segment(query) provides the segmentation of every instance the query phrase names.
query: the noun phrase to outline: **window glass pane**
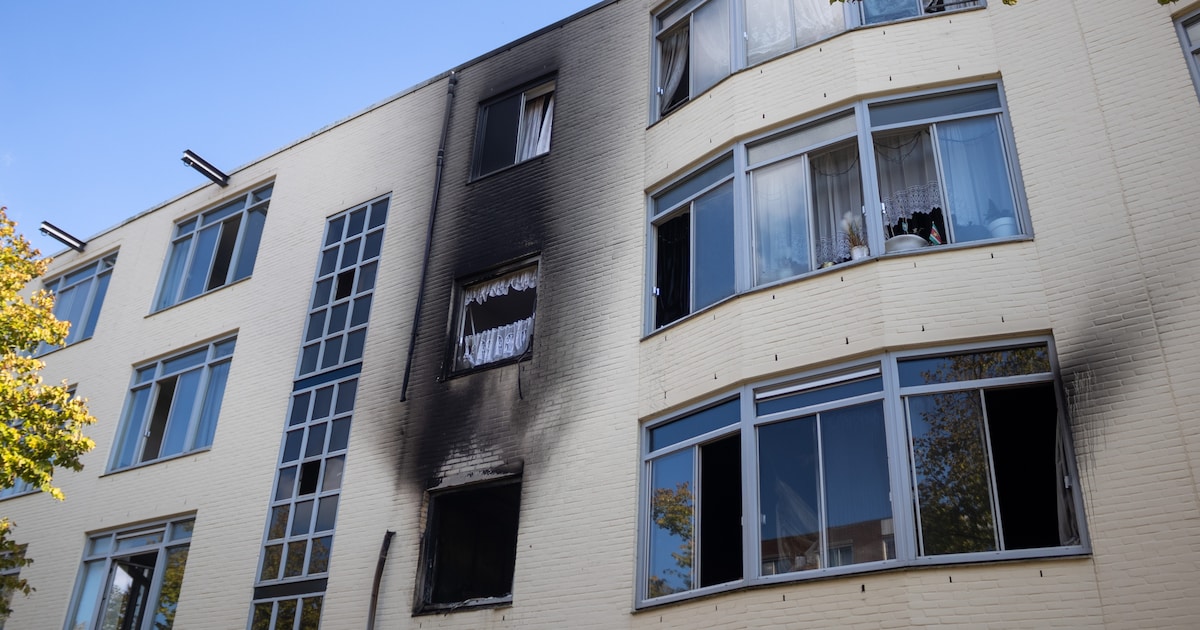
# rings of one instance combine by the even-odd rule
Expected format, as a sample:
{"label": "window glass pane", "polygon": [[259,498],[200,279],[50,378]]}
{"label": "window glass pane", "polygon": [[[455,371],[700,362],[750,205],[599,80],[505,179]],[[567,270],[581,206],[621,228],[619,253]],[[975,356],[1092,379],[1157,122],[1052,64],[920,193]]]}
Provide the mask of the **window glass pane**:
{"label": "window glass pane", "polygon": [[177,385],[166,427],[160,456],[165,457],[183,452],[187,446],[186,443],[189,432],[189,425],[192,420],[203,370],[195,370],[182,374],[177,380]]}
{"label": "window glass pane", "polygon": [[871,125],[876,127],[912,121],[939,118],[1001,108],[997,89],[992,87],[970,91],[935,95],[913,99],[874,104],[869,106]]}
{"label": "window glass pane", "polygon": [[251,630],[272,630],[270,625],[273,606],[271,603],[259,603],[254,605],[253,612],[253,617],[251,623]]}
{"label": "window glass pane", "polygon": [[111,550],[113,541],[113,535],[104,535],[93,538],[90,542],[89,555],[106,554]]}
{"label": "window glass pane", "polygon": [[[307,544],[307,540],[300,540],[288,543],[287,547],[287,551],[283,574],[283,578],[294,577],[302,574],[305,566],[305,556]],[[284,602],[280,602],[280,617],[283,615]],[[292,604],[294,610],[294,602],[288,602]]]}
{"label": "window glass pane", "polygon": [[[821,265],[843,262],[852,258],[850,248],[859,245],[865,245],[865,231],[857,229],[866,225],[860,218],[864,209],[857,142],[850,141],[834,148],[813,153],[809,157],[810,174],[812,183],[813,224],[816,264]],[[856,237],[852,239],[847,227],[856,226]]]}
{"label": "window glass pane", "polygon": [[795,20],[797,47],[803,47],[845,30],[845,15],[843,7],[836,3],[830,3],[825,0],[794,0]]}
{"label": "window glass pane", "polygon": [[739,409],[740,399],[734,399],[653,428],[649,431],[651,452],[704,434],[718,429],[736,424],[740,418]]}
{"label": "window glass pane", "polygon": [[[284,600],[278,602],[278,606],[275,626],[276,630],[290,630],[294,627],[297,604],[297,600]],[[289,576],[293,554],[289,546],[288,561],[289,559],[289,568],[285,570],[284,578]],[[296,566],[294,575],[299,575],[302,567]],[[300,562],[304,561],[302,549],[299,553]]]}
{"label": "window glass pane", "polygon": [[344,361],[356,361],[362,358],[365,345],[365,330],[359,330],[348,334],[345,349]]}
{"label": "window glass pane", "polygon": [[325,341],[321,364],[321,369],[332,367],[341,361],[341,351],[343,339],[339,336],[328,339]]}
{"label": "window glass pane", "polygon": [[883,391],[882,379],[879,375],[871,378],[867,378],[844,383],[804,390],[794,393],[765,399],[757,403],[757,415],[763,415],[793,409],[798,409],[806,407],[875,392]]}
{"label": "window glass pane", "polygon": [[305,452],[305,457],[310,457],[321,454],[324,450],[325,434],[329,423],[320,423],[309,428],[308,437]]}
{"label": "window glass pane", "polygon": [[157,551],[113,560],[101,615],[107,627],[123,628],[132,627],[145,611],[149,601],[149,591],[157,560]]}
{"label": "window glass pane", "polygon": [[747,34],[747,64],[755,64],[790,50],[794,47],[791,11],[789,5],[791,0],[745,0],[745,7]]}
{"label": "window glass pane", "polygon": [[279,470],[278,481],[274,500],[278,501],[290,498],[294,492],[297,469],[294,465]]}
{"label": "window glass pane", "polygon": [[311,419],[317,419],[329,416],[333,398],[334,390],[334,386],[329,386],[318,389],[316,392],[314,404]]}
{"label": "window glass pane", "polygon": [[269,545],[264,548],[262,565],[260,575],[260,581],[274,580],[278,578],[283,552],[283,545]]}
{"label": "window glass pane", "polygon": [[303,423],[307,418],[311,392],[304,392],[293,397],[291,410],[288,423],[288,427]]}
{"label": "window glass pane", "polygon": [[1014,200],[1001,138],[998,117],[990,116],[941,123],[937,125],[938,141],[945,180],[946,194],[953,225],[953,241],[960,242],[1019,235]]}
{"label": "window glass pane", "polygon": [[330,221],[327,229],[327,233],[324,246],[331,246],[343,239],[343,232],[346,216],[341,216]]}
{"label": "window glass pane", "polygon": [[234,281],[251,276],[260,245],[263,228],[266,217],[266,211],[264,207],[250,212],[247,216],[247,225],[243,231],[242,242],[233,279]]}
{"label": "window glass pane", "polygon": [[311,551],[308,570],[308,574],[321,573],[328,571],[330,548],[332,537],[327,536],[312,539]]}
{"label": "window glass pane", "polygon": [[346,413],[353,410],[356,394],[357,384],[357,380],[354,380],[342,383],[338,386],[338,394],[334,412],[337,414]]}
{"label": "window glass pane", "polygon": [[233,338],[214,343],[212,355],[214,359],[232,355],[234,351],[236,343],[236,338]]}
{"label": "window glass pane", "polygon": [[165,532],[162,528],[156,530],[136,535],[122,536],[117,538],[116,547],[117,551],[129,550],[157,544],[163,541]]}
{"label": "window glass pane", "polygon": [[521,102],[521,94],[515,94],[485,107],[481,122],[483,129],[478,141],[481,145],[478,149],[478,175],[486,174],[514,163],[516,157],[517,141]]}
{"label": "window glass pane", "polygon": [[853,111],[834,118],[788,132],[783,135],[768,139],[749,146],[747,150],[748,162],[753,165],[787,155],[796,153],[825,144],[837,138],[855,134],[857,129]]}
{"label": "window glass pane", "polygon": [[201,216],[201,225],[208,226],[215,224],[225,218],[233,215],[243,209],[245,205],[245,199],[243,198],[217,209],[208,212]]}
{"label": "window glass pane", "polygon": [[880,198],[883,206],[885,230],[888,236],[908,234],[916,235],[925,243],[939,244],[948,242],[942,208],[943,203],[929,127],[920,128],[874,135],[874,145]]}
{"label": "window glass pane", "polygon": [[359,293],[373,289],[375,285],[376,274],[377,270],[377,263],[371,263],[360,266],[359,270],[359,276],[357,290]]}
{"label": "window glass pane", "polygon": [[730,47],[729,2],[725,0],[713,0],[698,8],[693,15],[691,52],[693,84],[693,96],[702,93],[730,74]]}
{"label": "window glass pane", "polygon": [[806,201],[804,163],[799,157],[752,171],[751,182],[753,203],[755,256],[756,264],[756,284],[762,284],[802,274],[811,270],[809,247],[808,207]]}
{"label": "window glass pane", "polygon": [[308,346],[304,347],[301,356],[301,361],[300,374],[306,374],[315,370],[319,359],[320,343],[315,343]]}
{"label": "window glass pane", "polygon": [[200,295],[205,289],[213,259],[218,237],[220,233],[220,226],[216,225],[202,230],[195,236],[195,251],[189,264],[180,300],[183,300]]}
{"label": "window glass pane", "polygon": [[649,570],[646,588],[648,597],[652,598],[693,589],[694,530],[693,467],[694,449],[687,450],[655,459],[651,465],[651,488],[649,534]]}
{"label": "window glass pane", "polygon": [[661,213],[670,209],[704,189],[733,174],[733,157],[730,155],[695,174],[679,184],[655,198],[655,214]]}
{"label": "window glass pane", "polygon": [[343,245],[341,256],[340,268],[345,269],[354,265],[358,262],[359,249],[362,243],[362,239],[354,239],[347,242]]}
{"label": "window glass pane", "polygon": [[1043,345],[1032,347],[982,351],[932,357],[925,357],[902,360],[898,362],[901,387],[1031,374],[1050,373],[1050,366],[1047,347]]}
{"label": "window glass pane", "polygon": [[169,374],[196,367],[204,364],[207,357],[208,349],[204,348],[190,353],[165,360],[162,364],[161,374]]}
{"label": "window glass pane", "polygon": [[381,248],[383,233],[382,231],[374,231],[366,237],[362,256],[363,261],[379,256]]}
{"label": "window glass pane", "polygon": [[321,310],[309,315],[305,337],[305,341],[311,341],[320,338],[324,333],[326,310]]}
{"label": "window glass pane", "polygon": [[322,483],[322,492],[326,492],[339,489],[341,485],[344,466],[345,456],[338,456],[329,458],[325,460],[325,471]]}
{"label": "window glass pane", "polygon": [[137,447],[143,431],[142,427],[145,421],[151,390],[150,388],[143,388],[132,394],[127,413],[121,424],[121,430],[119,441],[118,454],[114,464],[114,468],[122,468],[132,465],[135,461],[138,453]]}
{"label": "window glass pane", "polygon": [[241,215],[230,218],[221,224],[220,237],[214,254],[213,267],[205,290],[211,290],[224,285],[229,279],[229,270],[232,263],[233,253],[241,222]]}
{"label": "window glass pane", "polygon": [[346,237],[348,238],[357,235],[361,233],[365,224],[367,211],[365,208],[353,211],[349,216]]}
{"label": "window glass pane", "polygon": [[330,294],[333,284],[333,279],[326,279],[316,283],[314,291],[313,303],[312,308],[319,308],[326,305],[329,302]]}
{"label": "window glass pane", "polygon": [[296,503],[292,516],[292,521],[290,535],[294,536],[306,534],[310,531],[313,507],[313,501],[309,500]]}
{"label": "window glass pane", "polygon": [[735,290],[733,185],[730,183],[711,191],[695,201],[693,211],[695,223],[694,280],[694,310],[698,310],[733,294]]}
{"label": "window glass pane", "polygon": [[336,269],[339,251],[339,247],[333,247],[322,253],[318,275],[323,276],[330,274]]}
{"label": "window glass pane", "polygon": [[690,265],[691,213],[685,213],[658,226],[656,232],[655,326],[660,327],[685,316],[690,312],[690,284],[691,272]]}
{"label": "window glass pane", "polygon": [[372,295],[369,294],[355,299],[354,301],[353,312],[351,316],[351,326],[358,326],[366,323],[369,316],[372,299]]}
{"label": "window glass pane", "polygon": [[368,228],[373,229],[382,226],[386,221],[389,203],[389,199],[383,199],[372,204],[371,209],[371,213]]}
{"label": "window glass pane", "polygon": [[338,502],[338,495],[323,497],[319,501],[314,532],[319,532],[331,530],[334,528]]}
{"label": "window glass pane", "polygon": [[[301,617],[299,630],[318,630],[323,597],[306,597],[302,599],[301,610]],[[318,539],[324,546],[324,550],[322,554],[326,559],[325,563],[327,567],[328,550],[330,539]],[[315,540],[313,554],[316,559],[317,553],[316,547],[317,543]],[[310,572],[316,572],[311,565]],[[316,564],[315,558],[312,563]],[[321,569],[322,572],[328,569]]]}
{"label": "window glass pane", "polygon": [[150,413],[145,431],[145,440],[139,462],[145,462],[158,458],[172,404],[177,377],[170,377],[159,381],[155,387],[154,400]]}
{"label": "window glass pane", "polygon": [[819,462],[816,415],[764,426],[758,429],[760,483],[759,490],[762,530],[762,571],[766,575],[815,569],[823,567],[821,550],[820,529],[822,518],[819,491]]}
{"label": "window glass pane", "polygon": [[192,238],[177,242],[173,247],[164,277],[163,284],[156,308],[161,309],[171,305],[177,301],[180,285],[191,244]]}
{"label": "window glass pane", "polygon": [[174,523],[171,527],[169,540],[173,542],[177,541],[190,539],[193,533],[195,520],[187,520]]}
{"label": "window glass pane", "polygon": [[347,301],[342,303],[337,304],[330,310],[330,314],[327,330],[329,334],[344,330],[350,304]]}
{"label": "window glass pane", "polygon": [[348,434],[350,427],[351,418],[344,418],[333,421],[332,425],[332,430],[330,438],[329,449],[330,452],[341,450],[346,448],[348,441]]}
{"label": "window glass pane", "polygon": [[257,203],[270,198],[273,191],[273,185],[270,185],[253,192],[251,199],[251,203]]}
{"label": "window glass pane", "polygon": [[920,16],[917,0],[861,0],[864,24],[872,24],[887,21]]}
{"label": "window glass pane", "polygon": [[154,622],[152,627],[156,630],[172,628],[178,603],[188,552],[188,546],[174,547],[167,551],[165,568],[162,573],[162,580],[156,606],[152,609],[154,613]]}
{"label": "window glass pane", "polygon": [[282,538],[286,535],[287,525],[288,518],[290,514],[290,505],[283,505],[272,508],[271,515],[268,527],[267,539],[272,540]]}
{"label": "window glass pane", "polygon": [[934,555],[997,550],[997,543],[988,468],[988,453],[983,440],[983,412],[978,391],[907,397],[907,402],[919,516],[921,555]]}
{"label": "window glass pane", "polygon": [[90,309],[83,323],[80,324],[72,320],[72,333],[75,333],[78,326],[79,330],[77,339],[86,339],[92,337],[95,329],[111,276],[112,275],[107,273],[97,278],[96,283],[95,292],[91,304]]}
{"label": "window glass pane", "polygon": [[81,338],[83,329],[83,313],[86,306],[90,285],[85,284],[72,288],[63,291],[56,296],[56,302],[54,312],[57,319],[69,321],[71,325],[66,341],[69,344]]}
{"label": "window glass pane", "polygon": [[104,577],[105,560],[98,560],[86,564],[83,570],[83,576],[80,582],[79,594],[75,604],[75,612],[71,619],[71,628],[90,628],[92,615],[98,600]]}
{"label": "window glass pane", "polygon": [[302,429],[287,432],[285,445],[283,451],[283,456],[282,461],[286,463],[297,459],[299,456],[304,430]]}
{"label": "window glass pane", "polygon": [[882,401],[820,413],[820,424],[827,526],[827,539],[829,547],[828,566],[874,562],[893,558],[889,554],[894,549],[893,528],[885,428]]}

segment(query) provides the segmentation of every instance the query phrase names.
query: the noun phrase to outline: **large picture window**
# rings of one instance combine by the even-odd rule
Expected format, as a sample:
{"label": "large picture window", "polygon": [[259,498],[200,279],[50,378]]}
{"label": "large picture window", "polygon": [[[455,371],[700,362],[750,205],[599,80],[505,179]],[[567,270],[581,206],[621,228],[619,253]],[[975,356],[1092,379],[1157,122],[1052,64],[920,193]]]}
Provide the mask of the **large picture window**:
{"label": "large picture window", "polygon": [[250,276],[253,271],[272,190],[272,184],[245,194],[214,209],[177,224],[155,307],[156,311]]}
{"label": "large picture window", "polygon": [[214,436],[236,338],[228,338],[136,369],[118,434],[110,469],[115,470],[143,464],[209,447]]}
{"label": "large picture window", "polygon": [[88,541],[66,626],[66,630],[84,630],[104,628],[136,630],[165,630],[172,629],[186,565],[194,518],[189,518],[91,536]]}
{"label": "large picture window", "polygon": [[[1003,347],[966,347],[934,353],[894,353],[827,372],[753,385],[688,413],[649,424],[644,432],[643,506],[638,601],[646,605],[739,586],[899,566],[1053,556],[1086,552],[1074,464],[1058,397],[1050,346],[1042,340]],[[758,523],[745,533],[741,524]]]}
{"label": "large picture window", "polygon": [[[652,195],[650,217],[653,247],[650,300],[654,330],[734,294],[862,258],[957,243],[1017,238],[1029,234],[1018,183],[1018,173],[998,86],[982,86],[899,99],[872,101],[736,146],[734,151]],[[734,194],[740,184],[749,189],[749,195]]]}

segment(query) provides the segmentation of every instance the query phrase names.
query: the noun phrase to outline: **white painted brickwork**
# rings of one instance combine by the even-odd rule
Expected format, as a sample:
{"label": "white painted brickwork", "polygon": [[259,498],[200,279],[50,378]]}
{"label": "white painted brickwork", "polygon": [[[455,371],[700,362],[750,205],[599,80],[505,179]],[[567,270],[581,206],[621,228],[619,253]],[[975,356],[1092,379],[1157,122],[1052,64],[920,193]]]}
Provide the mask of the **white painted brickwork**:
{"label": "white painted brickwork", "polygon": [[[58,477],[69,499],[63,505],[36,494],[0,502],[36,563],[22,572],[39,590],[18,601],[8,628],[59,628],[65,618],[87,533],[187,513],[198,515],[175,627],[212,630],[245,627],[303,320],[325,217],[391,191],[391,206],[350,440],[322,628],[363,628],[380,544],[386,530],[396,531],[383,577],[377,628],[1101,628],[1200,628],[1200,258],[1200,176],[1200,107],[1171,20],[1199,6],[1160,7],[1150,0],[1030,0],[853,32],[739,72],[649,127],[650,1],[620,0],[462,68],[409,400],[398,400],[415,305],[447,80],[443,77],[236,171],[227,190],[206,185],[90,240],[86,254],[65,253],[53,266],[60,271],[121,248],[94,338],[48,355],[47,380],[68,379],[91,401],[97,449],[84,458],[85,472]],[[1051,334],[1058,350],[1093,553],[1083,557],[896,570],[741,590],[633,612],[641,424],[746,383],[881,352]],[[643,338],[646,261],[646,194],[749,137],[867,98],[998,78],[1003,84],[1034,238],[872,260],[741,295]],[[523,463],[520,524],[512,606],[412,616],[428,487]],[[239,335],[216,436],[210,451],[104,476],[133,366],[232,332]],[[453,280],[528,253],[542,256],[532,358],[476,374],[440,379]],[[274,192],[253,277],[149,316],[174,222],[273,178]],[[478,104],[552,73],[558,90],[551,154],[468,184]],[[497,239],[515,224],[530,226],[528,235]]]}

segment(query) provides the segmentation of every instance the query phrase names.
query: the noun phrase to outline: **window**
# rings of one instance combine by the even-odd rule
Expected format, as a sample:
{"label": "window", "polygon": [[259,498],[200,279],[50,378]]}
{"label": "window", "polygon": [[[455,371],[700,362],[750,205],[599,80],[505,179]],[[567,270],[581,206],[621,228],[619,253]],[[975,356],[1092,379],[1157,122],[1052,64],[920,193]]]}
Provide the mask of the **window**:
{"label": "window", "polygon": [[372,302],[389,203],[387,197],[341,213],[329,219],[324,238],[300,358],[299,375],[304,376],[333,369],[361,360],[364,351],[368,319]]}
{"label": "window", "polygon": [[159,310],[250,276],[255,263],[273,185],[267,185],[207,212],[177,224],[154,310]]}
{"label": "window", "polygon": [[479,116],[474,176],[478,177],[495,171],[548,153],[550,148],[555,98],[555,82],[551,81],[481,106]]}
{"label": "window", "polygon": [[426,566],[421,601],[423,609],[456,608],[466,605],[485,605],[511,601],[516,552],[521,483],[517,480],[431,494],[424,553]]}
{"label": "window", "polygon": [[[70,322],[71,326],[64,345],[69,345],[92,337],[105,296],[113,267],[118,255],[113,253],[97,261],[45,282],[43,287],[55,295],[54,314],[57,319]],[[38,350],[39,354],[55,348],[43,343]]]}
{"label": "window", "polygon": [[236,338],[228,338],[136,369],[117,438],[117,443],[110,469],[115,470],[143,464],[205,448],[212,444]]}
{"label": "window", "polygon": [[[728,588],[899,566],[1052,556],[1085,552],[1073,459],[1056,393],[1049,343],[1033,341],[1007,347],[967,347],[935,353],[893,353],[834,371],[752,385],[684,415],[649,424],[644,433],[643,505],[638,601],[645,605]],[[741,523],[759,524],[744,534]],[[745,509],[757,517],[743,519]]]}
{"label": "window", "polygon": [[519,359],[531,351],[538,280],[538,267],[536,263],[486,280],[464,285],[458,291],[458,310],[454,348],[453,371],[464,371],[496,363]]}
{"label": "window", "polygon": [[290,597],[255,603],[253,615],[250,626],[250,630],[318,630],[320,626],[320,616],[323,603],[323,595],[311,595],[304,597]]}
{"label": "window", "polygon": [[1177,21],[1176,25],[1184,50],[1187,63],[1191,71],[1198,95],[1200,95],[1200,11],[1196,11]]}
{"label": "window", "polygon": [[978,7],[984,5],[980,0],[861,0],[860,5],[862,24],[871,24],[917,17],[973,7]]}
{"label": "window", "polygon": [[658,49],[656,90],[659,115],[664,115],[711,87],[731,72],[730,0],[691,1],[680,4],[656,16],[656,37]]}
{"label": "window", "polygon": [[189,518],[92,536],[88,540],[65,630],[89,630],[103,628],[117,628],[133,630],[164,630],[172,628],[185,569],[195,519]]}
{"label": "window", "polygon": [[[12,611],[13,595],[20,591],[21,582],[19,576],[21,567],[32,561],[25,558],[26,545],[19,545],[16,549],[0,554],[0,558],[7,566],[0,570],[0,604],[7,610]],[[0,614],[0,630],[3,630],[8,618],[8,613]]]}
{"label": "window", "polygon": [[779,55],[791,50],[803,47],[844,31],[846,27],[844,8],[840,5],[834,5],[825,0],[745,0],[747,54],[747,64],[752,65]]}
{"label": "window", "polygon": [[[735,147],[734,152],[652,195],[650,223],[653,244],[651,304],[653,328],[661,327],[737,293],[869,256],[948,244],[1012,238],[1029,233],[1020,198],[1016,164],[997,86],[987,85],[962,90],[856,104],[854,110],[839,112]],[[750,192],[745,196],[733,192],[743,184]]]}

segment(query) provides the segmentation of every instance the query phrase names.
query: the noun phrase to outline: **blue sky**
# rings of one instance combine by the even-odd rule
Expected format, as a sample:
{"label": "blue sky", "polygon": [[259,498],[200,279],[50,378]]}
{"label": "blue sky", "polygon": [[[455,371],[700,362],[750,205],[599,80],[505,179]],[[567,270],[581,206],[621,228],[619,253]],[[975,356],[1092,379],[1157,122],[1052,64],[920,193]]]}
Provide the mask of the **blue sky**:
{"label": "blue sky", "polygon": [[208,181],[179,161],[183,150],[188,148],[228,172],[448,69],[595,4],[597,0],[442,0],[435,2],[365,0],[119,1],[0,0],[0,203],[23,232],[47,256],[64,249],[36,229],[44,219],[84,240],[134,215]]}

